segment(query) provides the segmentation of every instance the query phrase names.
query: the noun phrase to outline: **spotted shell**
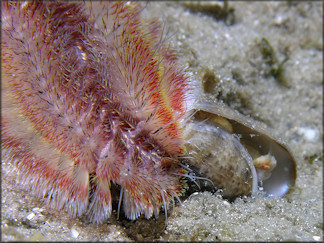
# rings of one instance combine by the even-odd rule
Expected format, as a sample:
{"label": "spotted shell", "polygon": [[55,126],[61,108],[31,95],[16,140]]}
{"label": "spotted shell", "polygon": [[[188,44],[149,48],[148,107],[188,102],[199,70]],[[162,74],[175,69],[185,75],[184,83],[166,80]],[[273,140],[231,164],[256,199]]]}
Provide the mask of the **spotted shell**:
{"label": "spotted shell", "polygon": [[216,188],[221,189],[222,194],[228,198],[232,198],[242,195],[255,195],[259,188],[263,190],[267,195],[281,197],[285,195],[295,183],[296,177],[296,163],[293,156],[285,144],[280,139],[276,139],[271,135],[271,130],[265,127],[265,125],[250,118],[242,115],[221,103],[213,103],[201,102],[196,105],[195,114],[185,128],[186,148],[191,159],[190,164],[195,167],[200,176],[206,177],[211,180]]}

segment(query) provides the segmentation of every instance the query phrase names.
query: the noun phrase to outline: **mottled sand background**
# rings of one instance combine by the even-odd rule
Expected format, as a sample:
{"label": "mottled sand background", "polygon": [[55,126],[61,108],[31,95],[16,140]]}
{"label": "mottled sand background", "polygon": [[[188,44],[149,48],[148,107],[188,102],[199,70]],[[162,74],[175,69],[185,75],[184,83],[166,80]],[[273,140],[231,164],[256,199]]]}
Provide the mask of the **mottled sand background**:
{"label": "mottled sand background", "polygon": [[[323,241],[323,235],[323,64],[323,2],[264,2],[260,3],[236,2],[229,2],[227,8],[221,3],[154,2],[147,4],[144,14],[148,16],[160,16],[165,25],[171,45],[179,51],[181,63],[186,66],[205,92],[202,96],[205,99],[222,101],[240,112],[263,122],[273,129],[275,134],[287,142],[297,161],[298,176],[295,190],[287,198],[277,199],[273,198],[239,199],[230,204],[219,196],[208,192],[195,193],[183,201],[183,207],[177,205],[174,211],[170,210],[165,230],[163,212],[158,219],[130,221],[123,219],[117,221],[115,213],[106,225],[85,224],[79,219],[71,219],[62,212],[47,209],[44,202],[36,200],[15,184],[15,178],[12,174],[4,175],[9,168],[5,161],[2,165],[2,196],[1,221],[2,240],[166,240],[241,241],[262,240]],[[272,65],[263,58],[260,44],[263,37],[273,50]],[[279,74],[271,73],[271,69],[278,71],[280,65],[282,69]]]}

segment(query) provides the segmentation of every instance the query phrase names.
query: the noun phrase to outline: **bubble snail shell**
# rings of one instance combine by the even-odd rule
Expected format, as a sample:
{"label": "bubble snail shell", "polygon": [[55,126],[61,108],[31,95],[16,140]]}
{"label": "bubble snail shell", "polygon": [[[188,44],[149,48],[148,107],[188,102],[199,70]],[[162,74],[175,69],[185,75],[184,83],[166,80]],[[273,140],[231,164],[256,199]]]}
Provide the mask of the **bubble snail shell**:
{"label": "bubble snail shell", "polygon": [[255,195],[258,190],[263,190],[267,196],[281,197],[288,193],[293,185],[294,186],[296,178],[296,164],[292,155],[283,142],[276,140],[270,135],[270,131],[264,127],[264,125],[248,117],[242,115],[221,103],[213,103],[201,102],[196,105],[195,113],[184,129],[184,134],[186,142],[185,146],[191,159],[189,163],[197,171],[199,176],[207,178],[213,182],[213,186],[219,189],[224,197],[229,198],[233,198],[244,195]]}

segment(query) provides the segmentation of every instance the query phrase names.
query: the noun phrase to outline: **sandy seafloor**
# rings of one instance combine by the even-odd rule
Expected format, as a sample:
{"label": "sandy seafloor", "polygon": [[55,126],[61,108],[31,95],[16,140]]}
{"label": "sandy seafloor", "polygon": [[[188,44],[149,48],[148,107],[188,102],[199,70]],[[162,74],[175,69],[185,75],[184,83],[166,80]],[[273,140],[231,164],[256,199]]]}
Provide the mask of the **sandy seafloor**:
{"label": "sandy seafloor", "polygon": [[[174,210],[169,211],[166,228],[164,228],[164,214],[160,213],[159,219],[129,221],[125,219],[116,220],[116,213],[103,225],[86,224],[80,219],[71,219],[64,212],[48,209],[44,201],[35,199],[15,183],[15,174],[5,174],[9,167],[4,160],[2,166],[1,241],[19,240],[57,240],[64,241],[83,240],[100,241],[119,240],[208,241],[323,241],[323,57],[323,2],[258,2],[254,3],[242,2],[229,2],[230,11],[227,16],[220,18],[210,15],[207,9],[216,12],[218,3],[209,2],[201,11],[195,12],[195,3],[157,2],[148,4],[143,13],[148,16],[160,16],[170,37],[168,41],[179,52],[181,65],[187,66],[194,79],[201,84],[205,92],[202,97],[210,101],[222,101],[234,109],[263,122],[273,129],[274,134],[285,140],[297,161],[297,177],[296,188],[290,195],[280,199],[263,197],[239,199],[230,204],[215,193],[207,192],[198,192],[183,200],[182,207],[177,204]],[[289,57],[283,65],[282,73],[279,79],[269,75],[270,65],[263,59],[259,44],[262,38],[266,39],[275,53],[278,63]],[[213,77],[206,83],[206,76]]]}

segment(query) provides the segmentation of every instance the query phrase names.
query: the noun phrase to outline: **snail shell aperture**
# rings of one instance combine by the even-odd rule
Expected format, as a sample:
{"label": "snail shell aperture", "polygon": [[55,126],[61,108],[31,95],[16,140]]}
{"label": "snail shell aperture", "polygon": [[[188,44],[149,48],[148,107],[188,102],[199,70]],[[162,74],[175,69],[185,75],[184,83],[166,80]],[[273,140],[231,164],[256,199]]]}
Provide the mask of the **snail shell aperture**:
{"label": "snail shell aperture", "polygon": [[211,180],[216,188],[221,189],[223,196],[227,198],[233,198],[243,195],[255,195],[258,187],[264,191],[267,195],[272,196],[281,197],[285,195],[295,183],[296,177],[296,163],[291,153],[279,139],[275,139],[270,134],[270,130],[266,129],[264,125],[248,117],[242,115],[221,103],[209,103],[206,102],[197,104],[195,113],[192,119],[185,125],[184,132],[186,142],[185,146],[191,159],[190,164],[197,169],[199,175]]}

